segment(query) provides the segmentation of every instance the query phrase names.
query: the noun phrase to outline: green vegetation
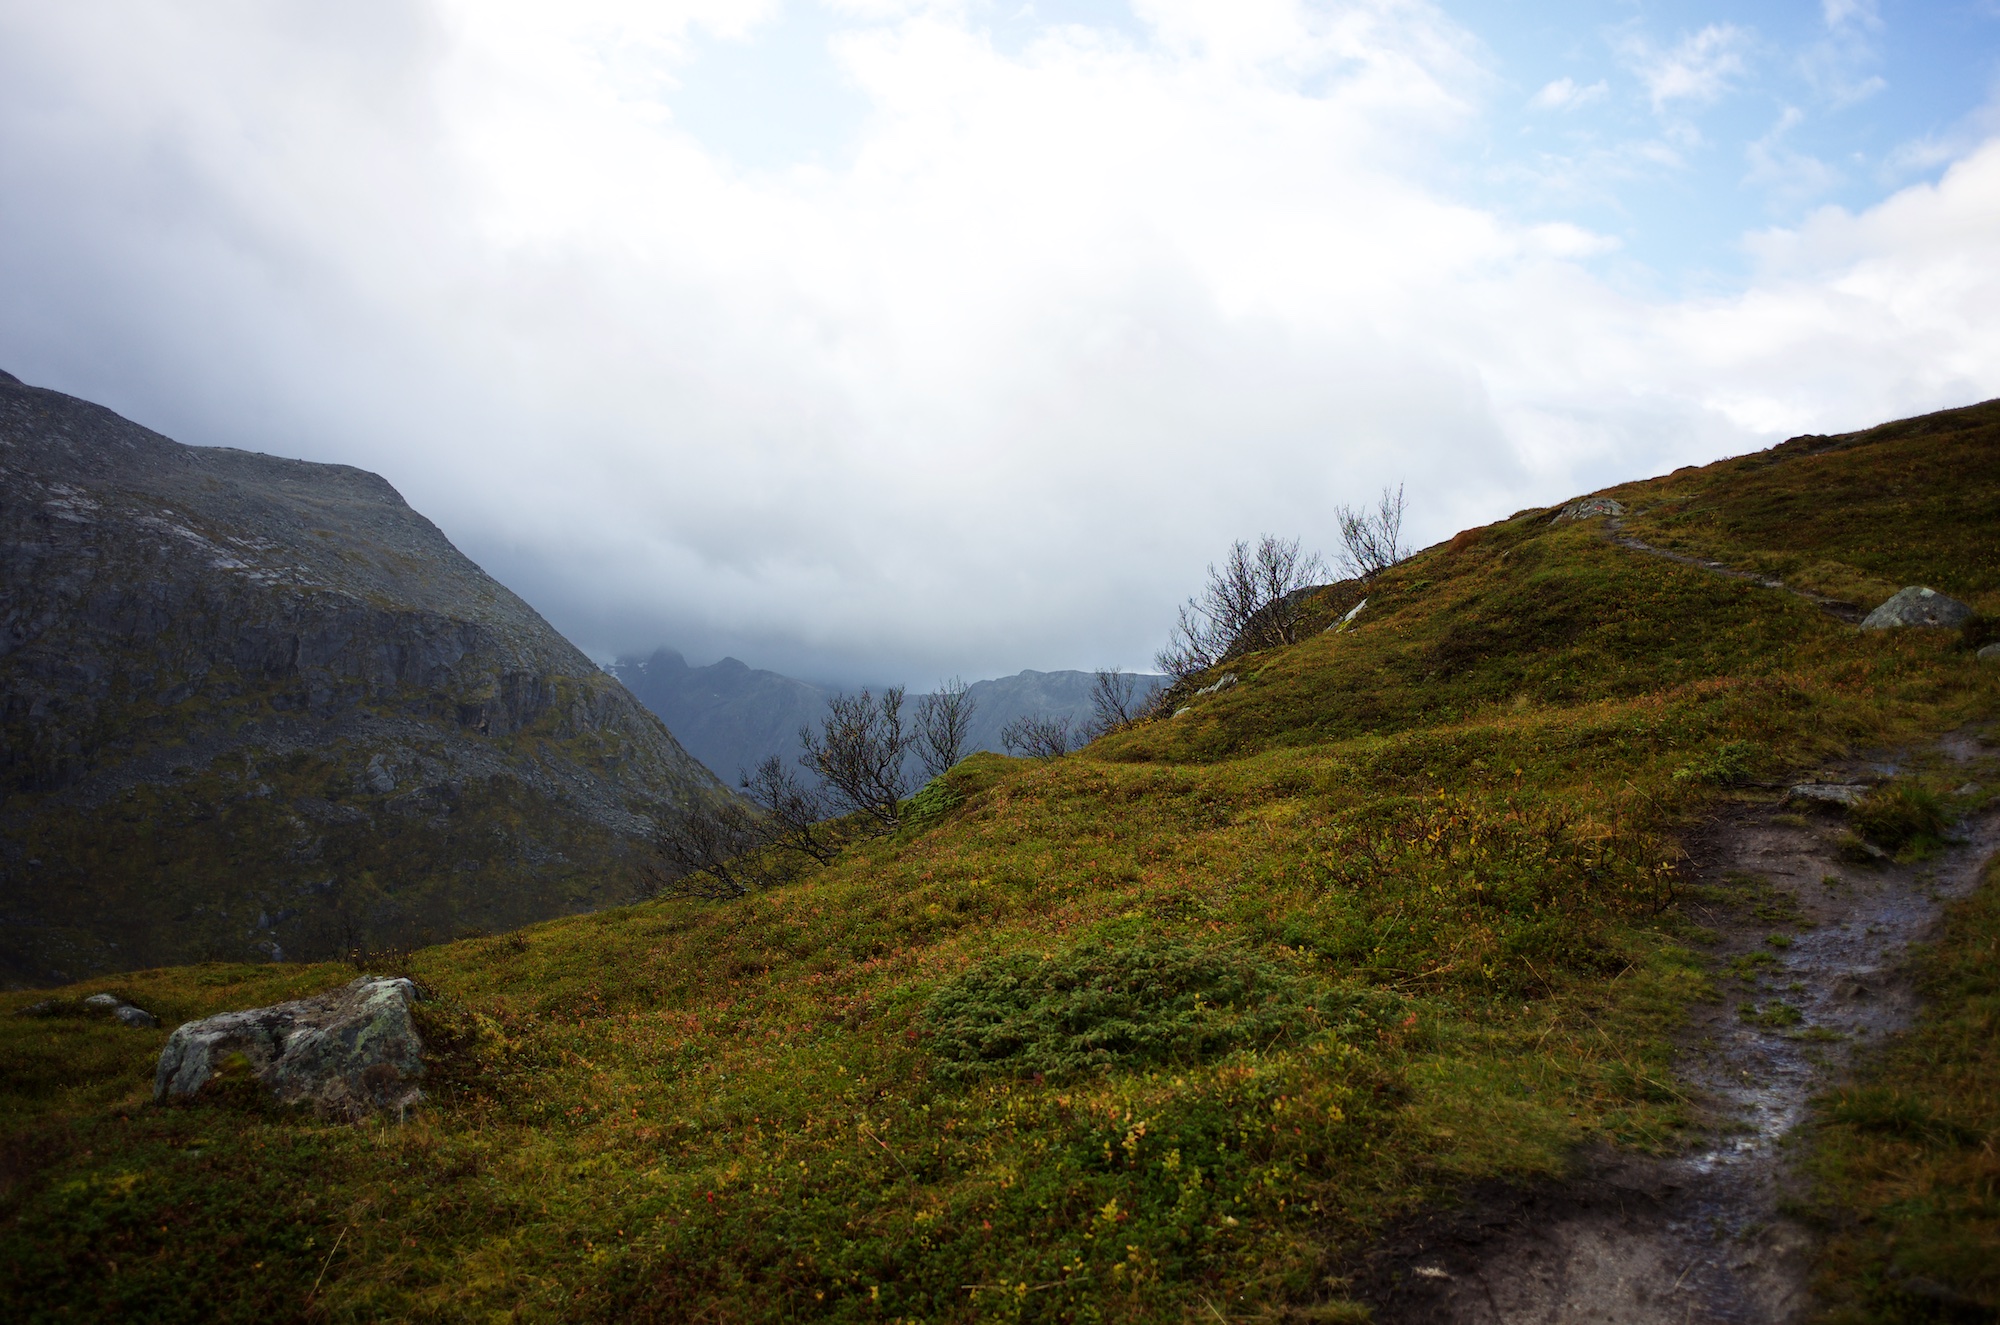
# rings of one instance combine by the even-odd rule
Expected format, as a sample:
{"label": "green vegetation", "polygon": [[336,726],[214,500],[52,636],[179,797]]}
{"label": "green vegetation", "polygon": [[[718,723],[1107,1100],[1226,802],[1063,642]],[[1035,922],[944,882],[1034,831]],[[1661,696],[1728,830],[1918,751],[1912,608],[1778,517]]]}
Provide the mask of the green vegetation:
{"label": "green vegetation", "polygon": [[1941,845],[1948,821],[1943,802],[1938,795],[1920,786],[1900,782],[1878,790],[1856,807],[1851,817],[1855,832],[1862,838],[1891,853],[1920,855]]}
{"label": "green vegetation", "polygon": [[[852,842],[833,864],[726,905],[666,900],[413,952],[405,968],[427,990],[432,1104],[408,1126],[327,1127],[236,1093],[174,1109],[146,1102],[162,1036],[75,1017],[0,1017],[0,1059],[31,1065],[0,1083],[8,1137],[0,1180],[0,1308],[13,1318],[311,1315],[314,1319],[505,1317],[538,1320],[1136,1320],[1291,1313],[1353,1319],[1340,1267],[1385,1222],[1470,1179],[1558,1174],[1583,1143],[1660,1149],[1685,1121],[1667,1044],[1686,1002],[1714,992],[1681,915],[1680,833],[1720,803],[1864,745],[1918,738],[2000,715],[2000,668],[1978,665],[1955,634],[1856,632],[1803,599],[1611,545],[1598,527],[1525,514],[1421,553],[1370,581],[1368,607],[1347,629],[1230,660],[1241,682],[1056,761],[973,756],[919,798],[898,834]],[[1641,521],[1671,505],[1683,547],[1850,566],[1893,587],[1917,580],[2000,611],[1991,540],[1953,522],[1987,516],[2000,488],[1992,421],[1974,412],[1983,448],[1953,433],[1885,436],[1825,453],[1750,457],[1617,490]],[[347,978],[341,967],[145,971],[108,985],[165,1020],[268,1001]],[[1850,494],[1839,521],[1775,523],[1791,489]],[[1773,925],[1791,924],[1797,899],[1751,877],[1730,883]],[[1925,446],[1952,448],[1945,502],[1915,490]],[[1903,546],[1850,545],[1895,501]]]}
{"label": "green vegetation", "polygon": [[2000,1078],[2000,861],[1994,862],[1979,892],[1950,911],[1942,940],[1919,958],[1920,987],[1928,1002],[1917,1027],[1869,1065],[1856,1084],[1824,1101],[1814,1151],[1815,1210],[1830,1238],[1819,1287],[1829,1302],[1829,1325],[1991,1318],[2000,1310]]}

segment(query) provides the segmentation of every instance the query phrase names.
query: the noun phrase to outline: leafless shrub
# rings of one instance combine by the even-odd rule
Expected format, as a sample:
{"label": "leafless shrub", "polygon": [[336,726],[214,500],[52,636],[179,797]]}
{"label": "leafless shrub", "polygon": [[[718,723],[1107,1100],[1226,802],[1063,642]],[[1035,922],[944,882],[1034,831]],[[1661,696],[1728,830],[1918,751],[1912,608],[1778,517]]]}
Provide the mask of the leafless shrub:
{"label": "leafless shrub", "polygon": [[740,786],[763,814],[765,844],[824,864],[832,861],[838,854],[841,845],[826,821],[829,817],[825,801],[817,789],[807,786],[777,755],[768,756],[754,772],[743,775]]}
{"label": "leafless shrub", "polygon": [[968,694],[969,688],[961,678],[955,677],[940,684],[936,692],[920,697],[915,707],[916,727],[915,748],[927,778],[939,776],[954,766],[964,757],[974,705]]}
{"label": "leafless shrub", "polygon": [[841,695],[829,699],[829,710],[817,733],[809,726],[801,727],[802,764],[819,778],[839,809],[862,816],[879,835],[893,832],[900,824],[899,803],[906,790],[903,766],[915,736],[904,730],[901,711],[905,690],[901,687],[887,688],[878,700],[865,688],[858,696]]}
{"label": "leafless shrub", "polygon": [[1254,548],[1242,539],[1234,543],[1221,568],[1211,564],[1203,591],[1182,605],[1166,646],[1156,657],[1157,666],[1180,682],[1210,668],[1232,653],[1298,642],[1303,594],[1326,570],[1318,553],[1302,553],[1299,540],[1263,535]]}
{"label": "leafless shrub", "polygon": [[1094,674],[1091,696],[1094,716],[1087,732],[1093,739],[1130,724],[1138,715],[1136,678],[1117,667],[1097,670]]}
{"label": "leafless shrub", "polygon": [[1074,745],[1071,719],[1067,716],[1053,717],[1021,715],[1004,726],[1001,733],[1002,744],[1010,753],[1040,758],[1059,758],[1069,753]]}
{"label": "leafless shrub", "polygon": [[668,813],[655,833],[655,849],[661,864],[650,873],[648,893],[690,897],[727,901],[750,893],[754,881],[743,861],[762,843],[757,818],[748,807],[733,797],[710,804],[696,804]]}
{"label": "leafless shrub", "polygon": [[1400,483],[1393,491],[1385,487],[1375,511],[1342,505],[1335,510],[1343,542],[1342,568],[1354,578],[1368,580],[1408,557],[1412,551],[1401,542],[1401,531],[1405,510],[1404,488]]}

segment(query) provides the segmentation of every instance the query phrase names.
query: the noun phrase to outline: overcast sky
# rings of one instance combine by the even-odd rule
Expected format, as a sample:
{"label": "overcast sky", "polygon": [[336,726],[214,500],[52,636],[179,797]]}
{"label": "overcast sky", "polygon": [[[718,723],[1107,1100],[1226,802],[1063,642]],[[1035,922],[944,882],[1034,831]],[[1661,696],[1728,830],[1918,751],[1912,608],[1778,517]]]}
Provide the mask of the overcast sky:
{"label": "overcast sky", "polygon": [[1770,444],[2000,395],[2000,9],[1996,0],[1290,2],[1286,0],[663,0],[0,0],[0,366],[177,436],[380,471],[466,551],[599,658],[675,644],[698,664],[726,654],[814,679],[931,681],[1041,668],[1145,665],[1183,598],[1233,538],[1275,531],[1332,550],[1333,507],[1406,482],[1418,542],[1612,483]]}

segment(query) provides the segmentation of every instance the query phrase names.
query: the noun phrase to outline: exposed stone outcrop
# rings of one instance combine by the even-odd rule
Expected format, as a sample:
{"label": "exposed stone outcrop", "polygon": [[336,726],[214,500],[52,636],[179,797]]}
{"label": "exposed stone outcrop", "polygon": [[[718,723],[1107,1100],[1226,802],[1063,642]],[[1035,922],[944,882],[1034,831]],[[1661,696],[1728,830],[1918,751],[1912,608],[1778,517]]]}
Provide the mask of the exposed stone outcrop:
{"label": "exposed stone outcrop", "polygon": [[1917,627],[1956,629],[1973,615],[1973,610],[1966,604],[1927,587],[1911,586],[1901,589],[1864,618],[1860,627],[1865,630]]}
{"label": "exposed stone outcrop", "polygon": [[200,959],[320,956],[497,929],[629,898],[655,817],[667,807],[727,793],[635,699],[370,472],[233,450],[183,446],[90,403],[0,379],[0,979],[60,984],[98,972]]}
{"label": "exposed stone outcrop", "polygon": [[1600,516],[1621,517],[1627,512],[1623,503],[1607,497],[1596,496],[1578,499],[1563,506],[1553,518],[1550,523],[1588,519]]}
{"label": "exposed stone outcrop", "polygon": [[407,978],[363,976],[337,991],[322,996],[209,1017],[177,1027],[163,1049],[156,1072],[154,1098],[195,1096],[236,1054],[245,1058],[254,1074],[280,1102],[307,1104],[323,1115],[353,1119],[384,1109],[403,1113],[423,1097],[417,1083],[423,1074],[422,1043],[409,1014],[418,992]]}

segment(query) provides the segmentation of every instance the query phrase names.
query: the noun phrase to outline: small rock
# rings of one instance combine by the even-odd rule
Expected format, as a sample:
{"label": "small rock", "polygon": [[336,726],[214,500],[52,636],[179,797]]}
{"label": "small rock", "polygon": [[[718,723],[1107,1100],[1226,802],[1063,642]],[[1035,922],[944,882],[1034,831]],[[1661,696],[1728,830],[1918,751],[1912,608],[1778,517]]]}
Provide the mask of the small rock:
{"label": "small rock", "polygon": [[1194,711],[1191,706],[1183,706],[1176,709],[1172,716],[1175,718],[1186,715]]}
{"label": "small rock", "polygon": [[423,1075],[422,1045],[408,1013],[417,991],[408,979],[364,976],[338,990],[318,997],[210,1017],[178,1027],[163,1049],[156,1072],[155,1098],[195,1095],[233,1054],[243,1054],[258,1077],[282,1103],[310,1103],[321,1113],[353,1119],[381,1109],[405,1110],[423,1097],[414,1082]]}
{"label": "small rock", "polygon": [[2000,663],[2000,642],[1982,646],[1975,654],[1976,659],[1983,663]]}
{"label": "small rock", "polygon": [[366,790],[385,795],[395,790],[397,783],[394,773],[385,765],[384,757],[379,753],[372,756],[361,778],[362,784]]}
{"label": "small rock", "polygon": [[18,1009],[15,1015],[22,1016],[45,1016],[54,1013],[58,1006],[56,1000],[46,999]]}
{"label": "small rock", "polygon": [[1343,630],[1351,625],[1368,603],[1368,599],[1364,598],[1337,621],[1327,629],[1330,632]]}
{"label": "small rock", "polygon": [[1972,609],[1962,602],[1924,586],[1911,586],[1901,589],[1864,618],[1860,627],[1865,630],[1917,627],[1956,629],[1973,615]]}
{"label": "small rock", "polygon": [[110,993],[98,993],[83,999],[84,1006],[98,1011],[111,1011],[123,1005],[123,1000]]}
{"label": "small rock", "polygon": [[1788,793],[1788,799],[1799,800],[1850,807],[1857,805],[1869,794],[1870,787],[1864,784],[1809,783],[1792,786]]}
{"label": "small rock", "polygon": [[1211,684],[1196,691],[1196,696],[1204,696],[1217,693],[1238,684],[1238,676],[1233,672],[1227,672]]}
{"label": "small rock", "polygon": [[1624,505],[1614,499],[1602,496],[1581,498],[1566,505],[1557,513],[1552,522],[1587,519],[1599,516],[1622,517],[1626,512]]}
{"label": "small rock", "polygon": [[129,1027],[144,1029],[157,1028],[160,1024],[158,1018],[149,1012],[132,1005],[124,1005],[114,1009],[114,1017]]}

